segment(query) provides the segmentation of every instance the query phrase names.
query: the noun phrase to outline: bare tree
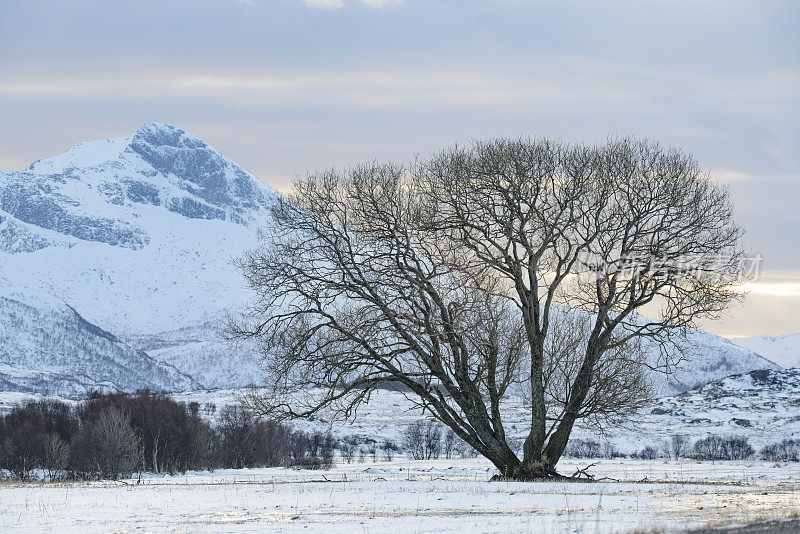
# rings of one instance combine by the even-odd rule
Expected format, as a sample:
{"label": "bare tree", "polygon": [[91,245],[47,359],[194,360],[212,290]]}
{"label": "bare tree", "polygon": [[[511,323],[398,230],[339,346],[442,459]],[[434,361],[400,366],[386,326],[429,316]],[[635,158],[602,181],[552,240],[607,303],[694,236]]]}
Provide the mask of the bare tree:
{"label": "bare tree", "polygon": [[389,462],[392,462],[395,454],[399,449],[398,445],[394,441],[390,440],[384,440],[382,444],[381,448],[384,454],[384,459]]}
{"label": "bare tree", "polygon": [[[259,299],[230,330],[236,336],[260,338],[266,362],[275,381],[271,394],[251,397],[250,402],[260,413],[308,418],[328,407],[347,417],[380,386],[401,383],[409,399],[434,416],[510,478],[553,476],[575,422],[581,417],[598,423],[637,406],[646,395],[643,367],[665,368],[669,361],[654,363],[644,358],[640,340],[649,338],[663,344],[675,330],[722,311],[735,295],[730,286],[741,254],[727,191],[709,179],[690,156],[640,140],[612,141],[601,147],[572,147],[546,140],[500,140],[454,148],[409,166],[373,163],[344,172],[322,172],[297,180],[293,195],[278,202],[273,211],[275,224],[263,248],[246,255],[240,265]],[[507,442],[501,402],[511,389],[522,385],[530,404],[530,428],[520,460]]]}
{"label": "bare tree", "polygon": [[97,462],[102,476],[113,479],[130,476],[140,462],[141,456],[140,440],[131,425],[129,415],[112,407],[107,407],[100,414],[96,424],[97,450]]}
{"label": "bare tree", "polygon": [[677,434],[672,436],[670,440],[665,440],[662,446],[666,458],[679,459],[684,457],[687,455],[689,448],[689,440],[687,436]]}
{"label": "bare tree", "polygon": [[57,480],[62,477],[67,465],[69,458],[69,446],[57,434],[51,434],[46,437],[44,448],[44,455],[42,463],[42,467],[46,472],[48,480],[53,481]]}

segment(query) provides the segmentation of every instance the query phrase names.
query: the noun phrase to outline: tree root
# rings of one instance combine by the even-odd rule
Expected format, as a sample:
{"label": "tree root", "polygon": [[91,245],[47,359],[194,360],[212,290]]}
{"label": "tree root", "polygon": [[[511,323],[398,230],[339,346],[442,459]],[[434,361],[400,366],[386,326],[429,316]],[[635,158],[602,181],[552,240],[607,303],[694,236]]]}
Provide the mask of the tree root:
{"label": "tree root", "polygon": [[597,465],[596,463],[592,463],[584,468],[578,468],[576,472],[569,478],[574,479],[581,479],[581,477],[585,477],[586,480],[594,480],[596,476],[589,473],[588,472],[589,469]]}
{"label": "tree root", "polygon": [[540,464],[529,468],[519,467],[510,473],[494,475],[489,481],[548,481],[571,480],[571,478],[557,472],[554,468]]}
{"label": "tree root", "polygon": [[[558,473],[554,468],[541,465],[537,465],[532,468],[525,468],[519,467],[511,473],[494,475],[489,481],[577,481],[581,480],[586,481],[597,481],[594,475],[587,471],[598,464],[593,463],[583,468],[578,468],[575,473],[569,476]],[[614,480],[605,477],[601,480]]]}

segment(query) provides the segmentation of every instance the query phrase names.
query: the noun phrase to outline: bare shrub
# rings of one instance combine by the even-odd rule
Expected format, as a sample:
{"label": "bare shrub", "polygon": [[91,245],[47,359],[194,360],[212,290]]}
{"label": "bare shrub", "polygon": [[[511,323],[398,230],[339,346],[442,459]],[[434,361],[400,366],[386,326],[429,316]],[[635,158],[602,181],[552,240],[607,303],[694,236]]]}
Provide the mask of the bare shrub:
{"label": "bare shrub", "polygon": [[468,443],[460,440],[455,446],[455,450],[456,454],[462,458],[476,458],[481,454]]}
{"label": "bare shrub", "polygon": [[57,434],[50,434],[45,441],[44,454],[42,466],[46,473],[48,480],[52,481],[57,480],[63,477],[69,458],[69,447]]}
{"label": "bare shrub", "polygon": [[425,424],[425,455],[426,459],[437,459],[440,457],[442,448],[442,425],[430,420]]}
{"label": "bare shrub", "polygon": [[689,455],[689,440],[687,436],[683,435],[676,435],[671,436],[670,440],[665,440],[662,445],[662,450],[666,458],[678,459]]}
{"label": "bare shrub", "polygon": [[442,442],[442,452],[446,459],[451,459],[454,453],[456,448],[456,444],[459,439],[455,433],[451,429],[447,428],[445,432]]}
{"label": "bare shrub", "polygon": [[425,457],[425,442],[424,423],[421,421],[416,421],[406,426],[404,433],[404,447],[407,454],[415,460],[424,459]]}
{"label": "bare shrub", "polygon": [[605,442],[603,446],[603,458],[613,459],[622,457],[624,455],[610,442]]}
{"label": "bare shrub", "polygon": [[573,458],[598,458],[602,456],[600,443],[594,440],[589,440],[575,439],[570,441],[565,453],[566,455]]}
{"label": "bare shrub", "polygon": [[322,467],[329,469],[334,465],[334,453],[337,447],[337,441],[330,432],[324,433],[324,435],[319,448],[319,457],[322,462]]}
{"label": "bare shrub", "polygon": [[359,441],[357,437],[353,436],[349,436],[341,440],[340,444],[339,449],[343,457],[348,464],[352,462],[356,453],[358,446]]}
{"label": "bare shrub", "polygon": [[434,421],[423,421],[419,420],[412,423],[407,426],[404,432],[404,441],[405,449],[409,456],[416,460],[429,459],[438,459],[441,454],[442,446],[442,427]]}
{"label": "bare shrub", "polygon": [[706,460],[740,460],[749,458],[753,456],[754,451],[747,438],[739,437],[723,437],[712,434],[705,438],[696,441],[694,445],[694,455],[697,459]]}
{"label": "bare shrub", "polygon": [[779,442],[767,445],[761,450],[760,455],[762,459],[777,462],[796,462],[800,461],[800,440],[792,439],[785,439]]}
{"label": "bare shrub", "polygon": [[637,458],[645,460],[653,460],[658,458],[659,454],[657,448],[653,446],[648,445],[633,455]]}

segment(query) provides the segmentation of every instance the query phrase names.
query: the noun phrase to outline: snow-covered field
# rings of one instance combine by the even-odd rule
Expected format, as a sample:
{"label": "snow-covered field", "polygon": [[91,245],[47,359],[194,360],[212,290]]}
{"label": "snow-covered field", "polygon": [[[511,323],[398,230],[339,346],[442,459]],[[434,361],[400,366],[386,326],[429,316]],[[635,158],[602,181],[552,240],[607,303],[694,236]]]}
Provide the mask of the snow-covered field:
{"label": "snow-covered field", "polygon": [[[412,461],[403,459],[390,462],[341,464],[326,472],[277,468],[193,473],[116,482],[32,484],[0,483],[0,523],[4,532],[354,532],[600,532],[672,532],[690,528],[742,523],[757,519],[784,518],[800,510],[800,466],[752,462],[697,463],[692,461],[599,460],[591,470],[600,479],[595,482],[547,482],[531,483],[487,482],[495,469],[483,459]],[[588,464],[584,461],[563,461],[558,467],[566,474]]]}
{"label": "snow-covered field", "polygon": [[[662,444],[676,435],[685,436],[691,442],[711,434],[747,437],[756,450],[785,438],[800,439],[800,418],[797,413],[800,396],[800,369],[761,371],[731,376],[679,395],[661,398],[616,424],[608,426],[602,435],[592,428],[578,425],[572,437],[611,443],[622,453],[631,454],[648,445],[660,450]],[[380,443],[384,438],[400,442],[405,426],[424,417],[401,392],[380,390],[372,394],[368,403],[360,408],[354,421],[337,421],[329,411],[323,409],[313,421],[292,421],[293,425],[304,430],[331,431],[339,436],[354,435]],[[242,390],[208,390],[172,394],[173,399],[184,402],[198,402],[204,415],[213,421],[224,406],[239,403]],[[529,430],[529,409],[517,398],[511,398],[504,406],[504,423],[507,434],[522,443]],[[0,393],[0,411],[3,405]]]}

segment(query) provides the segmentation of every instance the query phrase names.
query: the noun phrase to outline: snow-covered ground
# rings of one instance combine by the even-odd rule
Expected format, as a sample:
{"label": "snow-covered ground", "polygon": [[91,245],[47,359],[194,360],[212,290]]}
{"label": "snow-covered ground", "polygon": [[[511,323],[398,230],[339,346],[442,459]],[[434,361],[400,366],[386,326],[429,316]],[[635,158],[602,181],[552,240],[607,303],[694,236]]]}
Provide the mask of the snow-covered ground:
{"label": "snow-covered ground", "polygon": [[[742,523],[754,520],[788,517],[800,508],[800,466],[750,462],[707,463],[622,460],[599,460],[592,470],[599,482],[548,482],[532,483],[487,482],[494,470],[482,459],[402,461],[344,464],[325,472],[278,468],[192,473],[119,482],[30,484],[0,483],[0,515],[3,532],[354,532],[598,532],[672,532],[690,528]],[[568,474],[589,461],[562,462],[560,469]]]}
{"label": "snow-covered ground", "polygon": [[[621,452],[630,454],[651,445],[659,451],[662,443],[675,435],[684,435],[692,442],[711,434],[747,437],[756,449],[785,438],[800,439],[800,418],[797,413],[800,396],[800,369],[785,370],[765,370],[727,377],[682,394],[658,399],[651,405],[629,416],[626,420],[608,426],[603,435],[591,428],[578,426],[572,437],[611,443]],[[404,426],[424,416],[400,392],[381,390],[371,395],[369,403],[361,406],[354,421],[337,421],[329,411],[324,411],[312,421],[293,421],[294,425],[305,430],[331,431],[340,436],[354,435],[380,443],[384,439],[401,440]],[[240,402],[242,390],[212,390],[181,393],[172,395],[177,401],[198,402],[203,413],[212,420],[226,406]],[[529,429],[529,409],[518,399],[512,399],[504,405],[504,423],[507,435],[515,437],[521,445]]]}

